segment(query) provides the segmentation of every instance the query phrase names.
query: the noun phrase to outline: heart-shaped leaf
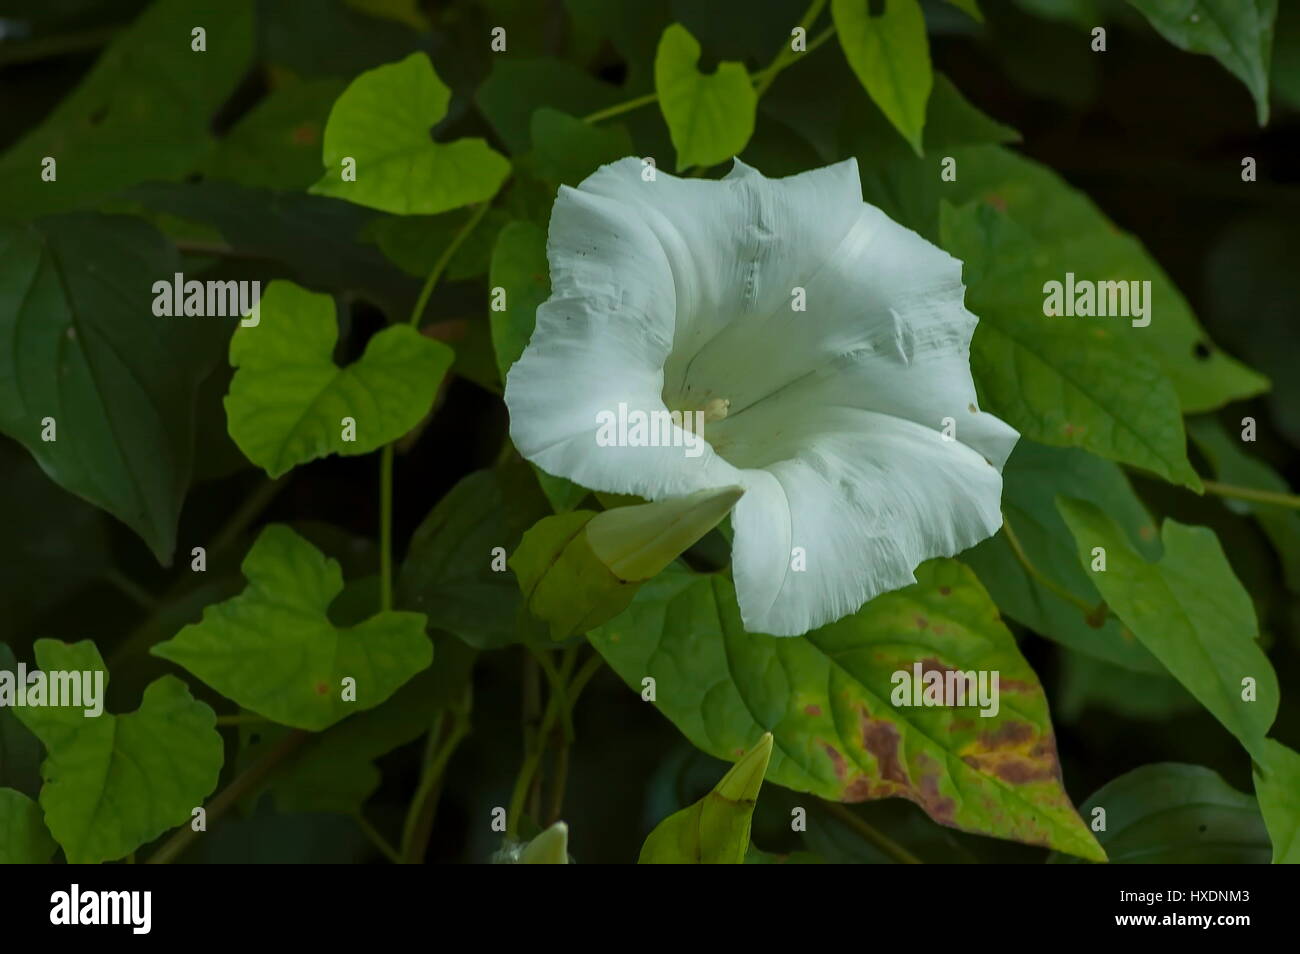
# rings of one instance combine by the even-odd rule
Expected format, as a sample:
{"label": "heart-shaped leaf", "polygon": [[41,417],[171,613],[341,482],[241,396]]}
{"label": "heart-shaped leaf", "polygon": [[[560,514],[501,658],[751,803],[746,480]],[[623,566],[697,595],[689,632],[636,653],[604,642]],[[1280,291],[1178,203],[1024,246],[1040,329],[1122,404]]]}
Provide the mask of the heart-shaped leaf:
{"label": "heart-shaped leaf", "polygon": [[244,455],[275,478],[298,464],[333,453],[349,455],[365,454],[394,441],[418,424],[432,405],[439,384],[454,358],[451,349],[402,324],[386,328],[371,338],[360,360],[343,369],[334,364],[333,353],[337,340],[337,325],[331,296],[311,293],[287,281],[272,282],[262,297],[258,324],[239,327],[230,344],[230,363],[237,368],[225,401],[229,433]]}
{"label": "heart-shaped leaf", "polygon": [[922,148],[922,132],[926,117],[926,105],[934,83],[924,17],[917,0],[885,0],[882,13],[872,17],[870,0],[831,0],[832,14],[841,46],[850,65],[867,92],[889,120],[920,155]]}
{"label": "heart-shaped leaf", "polygon": [[713,75],[705,75],[697,68],[702,51],[700,45],[685,27],[673,23],[661,36],[655,60],[655,90],[677,154],[677,170],[695,166],[712,166],[741,153],[753,134],[758,98],[744,64],[734,62],[721,63]]}
{"label": "heart-shaped leaf", "polygon": [[[194,699],[185,684],[173,676],[164,676],[146,687],[139,709],[126,715],[101,714],[91,718],[83,705],[18,707],[13,712],[40,739],[48,753],[42,767],[44,784],[39,797],[47,826],[71,863],[94,863],[121,858],[175,826],[185,823],[216,786],[223,760],[223,746],[211,707]],[[35,647],[36,663],[47,673],[76,676],[104,672],[101,688],[108,684],[107,670],[93,642],[85,641],[70,645],[51,640],[37,640]]]}
{"label": "heart-shaped leaf", "polygon": [[468,138],[445,144],[434,141],[430,130],[445,117],[452,92],[437,76],[426,54],[415,53],[398,62],[367,71],[353,81],[335,103],[325,129],[323,155],[325,174],[310,191],[393,213],[430,215],[492,198],[508,176],[511,164],[481,139]]}
{"label": "heart-shaped leaf", "polygon": [[344,588],[340,567],[285,525],[270,525],[260,534],[241,566],[250,586],[239,596],[207,607],[200,622],[185,627],[172,639],[153,647],[151,653],[176,663],[243,707],[280,724],[319,731],[352,713],[377,706],[432,661],[432,646],[425,634],[425,616],[417,613],[384,611],[354,627],[337,628],[327,615],[331,604]]}

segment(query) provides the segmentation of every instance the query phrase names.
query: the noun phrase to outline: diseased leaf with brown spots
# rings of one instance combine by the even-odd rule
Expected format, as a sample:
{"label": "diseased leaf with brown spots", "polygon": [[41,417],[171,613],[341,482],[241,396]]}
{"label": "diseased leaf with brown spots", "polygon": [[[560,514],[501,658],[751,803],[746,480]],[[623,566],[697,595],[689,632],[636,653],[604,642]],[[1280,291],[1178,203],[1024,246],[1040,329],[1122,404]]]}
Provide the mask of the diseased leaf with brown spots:
{"label": "diseased leaf with brown spots", "polygon": [[[876,598],[853,615],[801,637],[783,638],[744,633],[731,582],[723,575],[700,575],[672,568],[644,586],[628,610],[589,635],[592,643],[627,683],[639,692],[646,675],[655,678],[656,705],[697,747],[728,761],[771,730],[775,743],[768,781],[846,803],[895,796],[912,800],[938,822],[959,829],[1053,848],[1091,860],[1106,858],[1064,791],[1045,695],[985,590],[967,567],[953,560],[934,560],[916,569],[917,584]],[[896,671],[911,672],[915,662],[925,671],[997,671],[1000,701],[996,715],[983,717],[979,707],[909,707],[893,704]]]}

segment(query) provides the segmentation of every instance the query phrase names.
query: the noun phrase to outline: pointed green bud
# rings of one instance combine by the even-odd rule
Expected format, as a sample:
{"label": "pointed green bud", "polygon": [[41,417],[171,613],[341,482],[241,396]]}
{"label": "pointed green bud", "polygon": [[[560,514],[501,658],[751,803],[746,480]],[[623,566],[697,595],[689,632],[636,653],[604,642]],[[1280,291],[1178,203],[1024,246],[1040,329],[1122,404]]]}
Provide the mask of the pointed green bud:
{"label": "pointed green bud", "polygon": [[625,581],[645,581],[655,576],[721,521],[732,510],[745,491],[740,486],[703,490],[690,495],[651,503],[621,507],[601,513],[587,525],[587,536],[593,550],[614,575]]}
{"label": "pointed green bud", "polygon": [[773,738],[770,732],[765,734],[726,774],[714,789],[698,802],[668,817],[651,832],[643,846],[638,863],[709,864],[742,864],[750,845],[750,832],[754,807],[771,757]]}
{"label": "pointed green bud", "polygon": [[509,562],[517,577],[529,612],[550,624],[551,636],[557,640],[592,629],[624,611],[643,582],[657,574],[716,525],[732,509],[744,491],[738,487],[729,487],[653,503],[629,506],[598,513],[579,511],[544,518],[527,531]]}
{"label": "pointed green bud", "polygon": [[549,827],[526,845],[519,857],[518,864],[569,864],[568,849],[568,828],[566,822],[560,821]]}

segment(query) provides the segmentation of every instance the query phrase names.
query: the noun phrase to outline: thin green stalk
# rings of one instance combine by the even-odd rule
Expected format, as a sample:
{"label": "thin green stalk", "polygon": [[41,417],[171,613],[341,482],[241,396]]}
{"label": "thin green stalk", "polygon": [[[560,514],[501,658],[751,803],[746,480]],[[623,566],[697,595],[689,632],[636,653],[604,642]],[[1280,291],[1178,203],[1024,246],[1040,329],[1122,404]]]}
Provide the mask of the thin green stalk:
{"label": "thin green stalk", "polygon": [[253,713],[237,713],[239,714],[223,715],[217,717],[216,722],[217,726],[235,726],[265,724],[271,721],[264,717]]}
{"label": "thin green stalk", "polygon": [[409,323],[417,328],[432,291],[454,255],[461,245],[483,219],[492,203],[486,201],[481,203],[470,218],[455,235],[439,257],[428,275],[409,319]]}
{"label": "thin green stalk", "polygon": [[841,821],[870,843],[881,850],[901,864],[923,864],[921,860],[905,848],[868,823],[844,805],[819,799],[820,806],[827,812]]}
{"label": "thin green stalk", "polygon": [[409,864],[420,864],[427,849],[447,764],[461,742],[469,733],[469,713],[470,700],[467,692],[463,710],[452,710],[450,729],[445,731],[445,713],[441,713],[430,732],[421,778],[408,810],[404,825],[398,863]]}
{"label": "thin green stalk", "polygon": [[401,857],[398,853],[359,810],[353,816],[358,825],[369,841],[393,863],[401,863]]}
{"label": "thin green stalk", "polygon": [[142,608],[151,613],[156,613],[160,606],[160,602],[153,594],[118,570],[113,568],[108,568],[103,575],[104,580],[110,583],[124,595]]}
{"label": "thin green stalk", "polygon": [[1090,620],[1094,619],[1099,610],[1046,576],[1030,561],[1011,525],[1010,521],[1004,512],[1003,517],[1003,527],[1004,535],[1013,552],[1028,574],[1046,589],[1062,599],[1081,609]]}
{"label": "thin green stalk", "polygon": [[[751,78],[760,99],[778,75],[802,56],[812,52],[834,36],[836,30],[832,24],[808,43],[804,52],[791,51],[788,39],[771,64],[751,74]],[[658,92],[651,92],[593,112],[583,117],[585,123],[595,123],[618,116],[658,101]],[[799,25],[807,29],[811,27],[824,8],[827,0],[814,0]]]}
{"label": "thin green stalk", "polygon": [[[761,98],[781,71],[798,56],[803,54],[793,51],[788,37],[769,66],[758,75],[762,78],[756,78],[755,89],[757,97]],[[813,0],[797,27],[804,29],[805,36],[820,15],[828,0]]]}
{"label": "thin green stalk", "polygon": [[[209,826],[221,817],[247,795],[257,791],[269,776],[287,759],[296,753],[313,735],[303,730],[294,730],[273,749],[229,783],[206,807],[206,821]],[[190,825],[186,824],[172,835],[148,860],[147,864],[167,864],[179,857],[199,835]]]}
{"label": "thin green stalk", "polygon": [[1237,486],[1203,479],[1202,483],[1206,491],[1219,496],[1262,504],[1300,509],[1300,495]]}

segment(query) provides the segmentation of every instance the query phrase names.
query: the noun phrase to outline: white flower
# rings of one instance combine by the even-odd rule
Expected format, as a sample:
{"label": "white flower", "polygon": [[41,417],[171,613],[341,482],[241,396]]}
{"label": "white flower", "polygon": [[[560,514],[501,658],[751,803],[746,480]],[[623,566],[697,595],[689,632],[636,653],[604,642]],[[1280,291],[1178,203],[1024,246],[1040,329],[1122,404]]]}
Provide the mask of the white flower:
{"label": "white flower", "polygon": [[[864,202],[854,159],[775,181],[738,161],[723,181],[676,178],[660,171],[643,179],[641,161],[629,158],[604,166],[575,189],[562,187],[553,209],[547,243],[553,296],[537,310],[535,332],[505,384],[513,439],[520,452],[544,470],[595,490],[660,499],[734,484],[746,489],[733,514],[733,572],[744,627],[753,632],[795,636],[851,613],[876,594],[914,583],[913,569],[926,559],[959,553],[1000,528],[1001,470],[1019,435],[1001,420],[977,410],[968,354],[976,319],[964,306],[960,262]],[[703,411],[705,446],[690,454],[690,435],[655,446],[601,446],[596,432],[621,406],[640,412]]]}

